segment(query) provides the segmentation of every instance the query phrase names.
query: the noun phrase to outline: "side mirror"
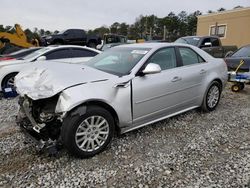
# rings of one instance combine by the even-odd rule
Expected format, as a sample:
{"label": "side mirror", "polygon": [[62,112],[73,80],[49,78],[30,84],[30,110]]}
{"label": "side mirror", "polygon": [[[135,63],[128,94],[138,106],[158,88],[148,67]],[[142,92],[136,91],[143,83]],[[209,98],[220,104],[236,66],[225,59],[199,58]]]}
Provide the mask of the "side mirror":
{"label": "side mirror", "polygon": [[204,45],[204,47],[211,47],[212,45],[212,43],[210,42],[206,42]]}
{"label": "side mirror", "polygon": [[42,61],[46,60],[46,56],[41,56],[37,58],[37,61]]}
{"label": "side mirror", "polygon": [[103,46],[102,44],[98,44],[96,47],[97,50],[101,50]]}
{"label": "side mirror", "polygon": [[161,67],[157,64],[153,63],[149,63],[142,72],[144,74],[151,74],[160,73],[161,71]]}

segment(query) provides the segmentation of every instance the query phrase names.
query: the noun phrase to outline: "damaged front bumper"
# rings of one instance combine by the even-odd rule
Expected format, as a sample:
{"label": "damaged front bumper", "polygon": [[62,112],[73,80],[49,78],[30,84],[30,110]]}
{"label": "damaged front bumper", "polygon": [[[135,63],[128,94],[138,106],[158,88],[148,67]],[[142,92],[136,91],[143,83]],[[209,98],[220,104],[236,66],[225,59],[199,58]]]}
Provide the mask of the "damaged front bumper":
{"label": "damaged front bumper", "polygon": [[17,116],[16,117],[16,122],[19,127],[24,134],[27,142],[28,142],[35,146],[36,148],[39,152],[43,152],[47,151],[51,154],[55,154],[61,146],[61,143],[58,138],[50,138],[47,128],[48,125],[45,123],[38,123],[34,118],[32,112],[32,102],[29,98],[25,97],[20,97],[19,102],[20,108]]}

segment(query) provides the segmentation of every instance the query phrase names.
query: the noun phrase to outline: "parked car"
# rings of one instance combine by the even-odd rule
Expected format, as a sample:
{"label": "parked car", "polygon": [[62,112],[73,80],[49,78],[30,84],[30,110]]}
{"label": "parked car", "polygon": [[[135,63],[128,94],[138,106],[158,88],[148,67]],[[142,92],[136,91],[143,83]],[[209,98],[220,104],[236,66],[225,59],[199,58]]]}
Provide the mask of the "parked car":
{"label": "parked car", "polygon": [[92,48],[97,48],[95,47],[99,44],[101,44],[101,38],[95,35],[91,35],[87,34],[84,30],[80,29],[68,29],[62,31],[57,34],[50,35],[42,37],[42,44],[46,45],[61,44],[68,44],[81,45],[85,45]]}
{"label": "parked car", "polygon": [[247,46],[244,46],[239,49],[229,57],[226,57],[225,60],[227,64],[229,72],[230,71],[235,71],[240,64],[240,61],[243,60],[244,60],[244,63],[239,67],[238,71],[243,72],[249,72],[250,66],[250,45],[245,45]]}
{"label": "parked car", "polygon": [[1,82],[0,92],[3,91],[3,88],[13,88],[14,84],[14,78],[21,69],[26,68],[31,65],[37,62],[38,63],[43,60],[57,61],[69,63],[81,63],[86,61],[90,59],[94,56],[100,53],[100,51],[91,48],[78,46],[69,45],[65,46],[53,46],[45,47],[34,52],[22,58],[16,59],[18,60],[1,61],[0,64],[0,84]]}
{"label": "parked car", "polygon": [[40,143],[40,147],[45,148],[59,145],[63,145],[72,154],[82,158],[94,156],[104,150],[110,143],[115,131],[121,134],[201,106],[204,111],[213,111],[219,103],[221,92],[227,80],[227,66],[223,59],[216,59],[197,47],[189,45],[173,43],[143,43],[137,44],[123,45],[111,48],[82,65],[72,66],[65,64],[59,66],[55,64],[45,63],[37,64],[19,73],[16,77],[16,83],[17,90],[20,95],[20,110],[17,122],[21,128]]}
{"label": "parked car", "polygon": [[0,55],[0,61],[11,60],[13,60],[24,57],[24,56],[29,55],[29,54],[42,48],[43,47],[33,47],[29,48],[21,49],[15,52],[8,54]]}
{"label": "parked car", "polygon": [[103,38],[103,42],[97,46],[97,49],[104,51],[115,46],[126,44],[128,44],[128,41],[126,36],[115,34],[111,34],[112,33],[108,34],[104,34]]}
{"label": "parked car", "polygon": [[187,37],[182,37],[176,40],[175,42],[178,43],[183,43],[193,45],[197,47],[202,49],[214,57],[218,58],[222,58],[226,57],[230,54],[237,50],[237,46],[222,46],[221,42],[219,37],[215,36],[185,36]]}

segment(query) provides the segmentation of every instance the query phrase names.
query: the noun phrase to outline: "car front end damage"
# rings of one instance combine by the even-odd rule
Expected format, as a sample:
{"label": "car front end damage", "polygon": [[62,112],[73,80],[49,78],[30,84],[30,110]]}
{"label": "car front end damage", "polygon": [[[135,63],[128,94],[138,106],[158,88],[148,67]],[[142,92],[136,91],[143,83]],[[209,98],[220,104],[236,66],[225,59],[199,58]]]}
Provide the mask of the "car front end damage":
{"label": "car front end damage", "polygon": [[17,123],[20,127],[23,133],[25,133],[27,140],[36,145],[36,149],[39,151],[47,151],[52,154],[56,152],[61,145],[60,135],[62,123],[61,113],[55,113],[55,110],[59,95],[54,96],[49,98],[37,100],[33,100],[27,96],[21,97],[19,99],[20,110],[17,116]]}

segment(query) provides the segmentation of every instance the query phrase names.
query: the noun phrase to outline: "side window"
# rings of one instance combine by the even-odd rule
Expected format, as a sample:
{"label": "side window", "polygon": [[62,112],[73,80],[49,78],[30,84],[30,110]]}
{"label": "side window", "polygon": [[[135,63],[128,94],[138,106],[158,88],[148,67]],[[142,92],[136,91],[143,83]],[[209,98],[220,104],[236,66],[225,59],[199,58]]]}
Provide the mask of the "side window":
{"label": "side window", "polygon": [[213,46],[220,46],[219,39],[215,38],[211,38],[212,47]]}
{"label": "side window", "polygon": [[183,64],[183,66],[195,64],[205,62],[203,58],[202,58],[195,52],[191,49],[186,47],[185,48],[181,47],[179,49]]}
{"label": "side window", "polygon": [[148,62],[158,64],[161,68],[163,70],[169,69],[177,67],[176,57],[175,50],[174,48],[165,48],[158,51],[153,55],[150,58]]}
{"label": "side window", "polygon": [[97,55],[98,53],[91,51],[83,49],[73,49],[71,50],[72,56],[72,57],[76,57],[74,58],[79,57],[92,57]]}
{"label": "side window", "polygon": [[57,50],[50,52],[49,53],[45,55],[47,60],[60,59],[67,58],[71,58],[72,55],[71,54],[69,49],[64,49],[60,50]]}

